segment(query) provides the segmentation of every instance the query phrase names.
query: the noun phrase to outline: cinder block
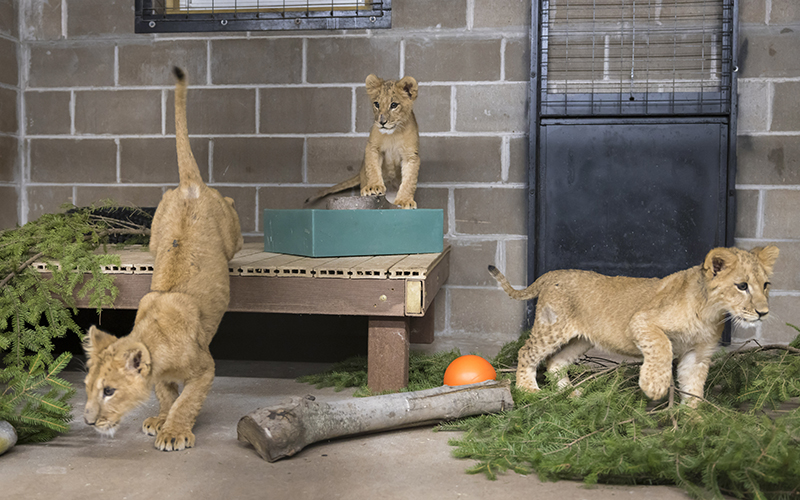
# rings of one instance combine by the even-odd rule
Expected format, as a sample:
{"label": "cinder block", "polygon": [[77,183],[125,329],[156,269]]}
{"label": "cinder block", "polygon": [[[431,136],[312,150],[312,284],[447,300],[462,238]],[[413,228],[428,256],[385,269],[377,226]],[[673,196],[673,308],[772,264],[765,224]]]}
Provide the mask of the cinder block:
{"label": "cinder block", "polygon": [[76,182],[111,183],[116,182],[116,165],[117,147],[113,139],[31,139],[29,143],[30,165],[30,178],[34,182],[63,183],[67,184]]}
{"label": "cinder block", "polygon": [[0,182],[13,182],[17,180],[19,176],[18,167],[19,169],[19,142],[17,138],[12,136],[0,136]]}
{"label": "cinder block", "polygon": [[480,40],[456,38],[432,38],[418,37],[406,41],[405,54],[405,73],[413,76],[421,81],[435,82],[448,81],[495,81],[500,79],[501,47],[501,40]]}
{"label": "cinder block", "polygon": [[327,198],[315,202],[305,206],[304,201],[309,197],[318,191],[318,188],[308,187],[282,187],[262,187],[258,188],[258,206],[262,209],[325,209],[327,205]]}
{"label": "cinder block", "polygon": [[84,46],[71,46],[33,45],[30,49],[29,88],[50,87],[71,87],[114,86],[114,42]]}
{"label": "cinder block", "polygon": [[125,0],[72,0],[68,1],[67,32],[69,38],[94,37],[98,36],[115,37],[134,34],[134,7],[131,1]]}
{"label": "cinder block", "polygon": [[486,241],[464,240],[456,238],[447,240],[451,247],[450,275],[447,284],[455,286],[483,286],[492,287],[497,283],[486,268],[490,264],[496,264],[497,240]]}
{"label": "cinder block", "polygon": [[526,288],[530,283],[528,275],[528,249],[527,240],[506,240],[503,244],[505,245],[506,265],[503,271],[511,284],[518,288]]}
{"label": "cinder block", "polygon": [[774,241],[768,241],[763,243],[759,242],[758,246],[764,246],[768,244],[776,245],[780,249],[780,253],[775,265],[773,278],[771,278],[772,290],[789,291],[795,292],[800,290],[800,242]]}
{"label": "cinder block", "polygon": [[119,84],[125,86],[155,85],[162,86],[171,86],[175,84],[175,80],[172,70],[175,65],[181,68],[186,72],[189,85],[205,85],[207,81],[207,42],[199,40],[181,40],[159,41],[149,40],[149,43],[121,43],[119,47]]}
{"label": "cinder block", "polygon": [[307,39],[307,82],[312,83],[363,83],[368,74],[373,73],[383,78],[396,78],[399,73],[400,39],[378,37],[362,38],[346,38],[322,37]]}
{"label": "cinder block", "polygon": [[350,178],[359,173],[363,161],[367,138],[357,137],[350,138],[308,137],[307,142],[307,182],[315,183],[335,184]]}
{"label": "cinder block", "polygon": [[[742,24],[765,24],[766,20],[766,0],[747,0],[749,1],[740,2],[738,6],[739,8],[739,22]],[[772,0],[774,5],[774,0]]]}
{"label": "cinder block", "polygon": [[257,225],[256,212],[256,202],[257,188],[253,187],[235,187],[219,186],[211,185],[216,189],[224,196],[234,199],[237,212],[240,222],[241,229],[243,233],[250,233],[260,231],[260,224]]}
{"label": "cinder block", "polygon": [[502,140],[498,137],[426,137],[422,136],[420,140],[420,158],[421,162],[419,182],[499,182],[501,178],[501,154]]}
{"label": "cinder block", "polygon": [[455,190],[455,201],[456,233],[469,234],[508,234],[523,235],[527,234],[527,189],[505,188],[466,188]]}
{"label": "cinder block", "polygon": [[[255,89],[217,88],[190,88],[187,100],[187,115],[189,134],[255,134]],[[166,127],[167,135],[174,135],[174,92],[170,92],[167,100],[166,119]]]}
{"label": "cinder block", "polygon": [[764,224],[763,237],[771,239],[800,239],[800,195],[800,191],[796,190],[769,190],[765,192],[766,197],[764,204]]}
{"label": "cinder block", "polygon": [[[786,324],[788,323],[800,327],[800,296],[794,295],[773,295],[770,299],[770,315],[772,318],[767,320],[763,325],[761,331],[761,343],[777,343],[786,344],[794,340],[798,335],[798,331]],[[746,332],[755,332],[752,330],[746,330]]]}
{"label": "cinder block", "polygon": [[[414,104],[414,111],[420,133],[424,133],[448,131],[451,129],[450,120],[450,104],[451,86],[430,86],[424,85],[419,88],[418,97]],[[372,110],[372,103],[366,93],[366,88],[362,86],[356,89],[356,132],[368,133],[374,122],[374,116]]]}
{"label": "cinder block", "polygon": [[[772,117],[771,130],[776,131],[800,131],[800,82],[782,82],[774,84],[774,91],[772,107]],[[800,43],[800,36],[796,40]]]}
{"label": "cinder block", "polygon": [[16,188],[11,186],[0,186],[0,230],[12,228],[16,226],[19,222],[18,213],[18,194]]}
{"label": "cinder block", "polygon": [[101,203],[108,199],[113,200],[116,204],[129,206],[152,207],[157,206],[161,199],[163,192],[161,187],[104,186],[80,186],[76,188],[76,205],[81,206],[86,206]]}
{"label": "cinder block", "polygon": [[75,93],[75,129],[78,134],[156,134],[162,132],[161,91],[157,90],[121,90],[119,91],[84,91]]}
{"label": "cinder block", "polygon": [[9,133],[16,133],[19,127],[18,120],[17,105],[18,91],[16,90],[5,88],[0,88],[0,132]]}
{"label": "cinder block", "polygon": [[529,130],[528,115],[528,83],[512,83],[511,84],[491,86],[458,86],[456,92],[457,106],[456,129],[460,131],[481,132],[487,131],[494,132],[502,132],[525,133]]}
{"label": "cinder block", "polygon": [[735,238],[755,238],[757,234],[758,209],[759,191],[755,190],[736,190],[736,221]]}
{"label": "cinder block", "polygon": [[447,287],[450,294],[451,308],[450,323],[451,329],[457,332],[472,333],[479,335],[501,334],[515,340],[525,328],[526,318],[526,302],[512,299],[502,290],[498,288],[488,288],[487,289]]}
{"label": "cinder block", "polygon": [[0,38],[0,67],[4,69],[0,73],[0,83],[16,87],[19,87],[18,74],[18,66],[19,66],[17,54],[18,50],[18,43],[4,38]]}
{"label": "cinder block", "polygon": [[753,136],[746,135],[738,137],[737,146],[737,184],[793,185],[800,184],[800,143],[795,137],[787,136]]}
{"label": "cinder block", "polygon": [[26,135],[36,135],[69,134],[71,130],[70,105],[70,92],[26,92],[24,96],[25,102]]}
{"label": "cinder block", "polygon": [[508,182],[529,184],[529,142],[528,137],[522,137],[520,138],[509,138],[509,163]]}
{"label": "cinder block", "polygon": [[352,92],[350,88],[268,88],[260,90],[260,133],[343,133],[350,132],[352,127]]}
{"label": "cinder block", "polygon": [[27,186],[28,211],[27,221],[33,221],[45,214],[50,213],[60,213],[64,210],[60,208],[66,203],[74,203],[73,196],[73,190],[71,186]]}
{"label": "cinder block", "polygon": [[302,138],[222,138],[214,138],[213,161],[213,174],[214,182],[229,183],[250,183],[254,184],[273,183],[298,183],[302,181],[303,146],[304,142]]}
{"label": "cinder block", "polygon": [[740,78],[765,77],[795,77],[800,76],[800,57],[797,57],[797,48],[800,44],[800,30],[777,26],[765,26],[746,25],[740,27],[740,39],[739,58]]}
{"label": "cinder block", "polygon": [[[119,140],[120,156],[120,183],[139,183],[172,184],[177,185],[179,181],[175,138],[170,136],[165,138],[124,138]],[[204,181],[208,182],[208,138],[191,138],[190,143],[192,151]]]}
{"label": "cinder block", "polygon": [[[290,38],[272,39],[264,38],[262,39],[237,39],[211,40],[211,78],[213,84],[268,84],[301,83],[302,65],[302,38]],[[257,54],[257,60],[253,60],[254,54]]]}
{"label": "cinder block", "polygon": [[474,5],[474,15],[473,26],[476,28],[500,28],[504,29],[517,28],[521,30],[529,30],[531,19],[531,0],[475,0]]}
{"label": "cinder block", "polygon": [[438,0],[434,3],[427,0],[405,0],[392,4],[392,29],[453,29],[466,27],[466,0]]}
{"label": "cinder block", "polygon": [[0,0],[0,33],[4,34],[13,38],[19,38],[18,11],[19,2],[15,0]]}
{"label": "cinder block", "polygon": [[[795,0],[771,0],[771,4],[769,24],[796,24],[800,19],[800,4]],[[746,4],[747,2],[742,2]]]}
{"label": "cinder block", "polygon": [[521,81],[528,82],[531,78],[531,67],[530,40],[526,37],[516,39],[509,39],[506,41],[504,62],[505,66],[505,81]]}
{"label": "cinder block", "polygon": [[[23,10],[23,23],[25,34],[24,39],[28,41],[48,41],[57,40],[63,38],[62,27],[62,14],[61,10],[62,4],[62,0],[38,0],[35,2],[29,2],[30,7]],[[19,17],[8,17],[5,9],[0,15],[0,24],[14,20],[14,29],[17,30],[16,22]],[[14,0],[1,0],[0,5],[4,10],[6,4],[17,4],[21,3]]]}
{"label": "cinder block", "polygon": [[442,209],[444,217],[443,233],[447,234],[449,230],[448,204],[449,198],[449,190],[445,188],[422,187],[418,187],[414,198],[417,204],[418,208],[431,209]]}
{"label": "cinder block", "polygon": [[739,98],[737,133],[742,133],[760,131],[765,131],[769,129],[768,119],[770,110],[769,93],[769,84],[762,81],[750,81],[742,79],[738,85],[738,100]]}

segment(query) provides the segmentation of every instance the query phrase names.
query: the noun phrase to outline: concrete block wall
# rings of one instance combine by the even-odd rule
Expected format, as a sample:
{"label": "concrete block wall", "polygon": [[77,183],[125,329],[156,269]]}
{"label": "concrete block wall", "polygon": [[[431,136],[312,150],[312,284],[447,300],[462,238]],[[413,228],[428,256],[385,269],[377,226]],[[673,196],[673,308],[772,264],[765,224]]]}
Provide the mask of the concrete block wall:
{"label": "concrete block wall", "polygon": [[517,0],[404,0],[395,2],[392,30],[268,32],[168,35],[133,34],[133,0],[21,0],[22,166],[20,221],[32,220],[68,201],[82,206],[107,198],[143,206],[155,206],[164,190],[176,183],[171,65],[185,67],[190,83],[188,118],[193,150],[208,183],[236,200],[245,234],[254,239],[262,236],[260,211],[266,208],[301,208],[303,200],[319,188],[346,179],[359,170],[372,117],[363,82],[370,72],[388,80],[411,74],[421,83],[415,108],[421,132],[421,169],[417,199],[419,207],[444,209],[446,242],[453,247],[451,277],[435,303],[437,340],[428,350],[458,348],[492,355],[504,342],[517,338],[524,326],[524,304],[510,299],[497,286],[485,268],[491,262],[507,272],[516,286],[525,285],[529,47],[530,2]]}
{"label": "concrete block wall", "polygon": [[800,3],[795,0],[740,0],[739,61],[739,105],[737,167],[737,192],[738,206],[736,244],[744,248],[774,243],[782,250],[776,266],[771,297],[772,319],[756,330],[734,331],[734,341],[744,341],[754,338],[762,342],[789,342],[798,333],[786,326],[787,322],[800,326],[800,60],[797,51],[800,46]]}
{"label": "concrete block wall", "polygon": [[[19,140],[19,154],[0,178],[0,188],[18,192],[18,221],[24,223],[69,201],[82,206],[105,198],[146,206],[156,205],[163,191],[176,183],[170,66],[181,65],[190,77],[189,125],[193,149],[206,181],[237,201],[245,234],[254,239],[261,236],[259,212],[265,208],[297,208],[314,190],[352,176],[359,168],[371,117],[362,82],[370,72],[386,79],[412,75],[421,83],[416,112],[420,126],[422,167],[417,198],[420,207],[444,209],[446,241],[453,249],[450,279],[436,302],[437,341],[428,350],[456,348],[492,356],[505,341],[515,339],[524,327],[524,304],[508,299],[485,270],[493,262],[519,287],[526,284],[526,219],[530,0],[396,0],[391,30],[321,31],[166,35],[133,34],[133,0],[0,0],[1,20],[12,19],[9,28],[0,24],[0,59],[16,50],[20,76],[11,83],[0,81],[0,94],[17,94],[16,125],[0,123],[0,141]],[[762,329],[735,332],[735,339],[789,340],[783,321],[800,322],[800,239],[797,212],[800,207],[800,174],[797,170],[799,74],[795,55],[800,29],[794,0],[741,1],[742,45],[738,178],[739,205],[737,242],[745,247],[776,241],[783,251],[774,282],[774,320]]]}
{"label": "concrete block wall", "polygon": [[19,28],[19,13],[16,0],[0,0],[0,228],[13,227],[18,221],[19,193],[20,183],[19,141],[20,135],[18,114],[20,99],[19,66],[18,55],[20,51]]}

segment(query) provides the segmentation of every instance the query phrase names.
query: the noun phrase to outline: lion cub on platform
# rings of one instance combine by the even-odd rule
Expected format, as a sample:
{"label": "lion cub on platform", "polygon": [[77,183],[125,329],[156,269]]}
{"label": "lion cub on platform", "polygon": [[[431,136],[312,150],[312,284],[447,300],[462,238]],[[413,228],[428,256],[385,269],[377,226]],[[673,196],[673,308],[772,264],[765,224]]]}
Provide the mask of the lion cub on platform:
{"label": "lion cub on platform", "polygon": [[[779,250],[776,246],[766,246],[749,252],[735,248],[716,248],[708,253],[703,264],[659,279],[610,277],[587,271],[565,270],[547,272],[522,292],[512,288],[504,276],[492,265],[488,269],[512,298],[519,300],[538,299],[534,324],[530,337],[520,350],[517,372],[517,386],[532,391],[537,391],[536,372],[539,364],[545,360],[548,372],[555,373],[567,366],[593,346],[623,355],[644,358],[638,384],[650,399],[660,399],[666,395],[672,382],[672,359],[678,357],[677,377],[684,401],[695,407],[702,396],[711,358],[720,341],[726,314],[739,326],[755,326],[769,313],[768,297],[769,281]],[[564,375],[559,381],[559,387],[569,386],[569,379]]]}
{"label": "lion cub on platform", "polygon": [[360,185],[361,196],[382,195],[387,191],[386,184],[395,185],[399,182],[397,195],[393,203],[403,208],[416,208],[417,204],[414,200],[420,163],[419,152],[419,132],[412,106],[418,95],[418,84],[414,78],[407,76],[398,81],[389,80],[385,81],[372,74],[366,78],[366,91],[371,100],[374,119],[359,174],[334,186],[322,190],[305,201],[310,203],[325,196]]}
{"label": "lion cub on platform", "polygon": [[[208,348],[229,302],[229,277],[228,262],[243,245],[239,219],[232,199],[205,185],[190,148],[186,120],[186,102],[187,84],[183,71],[175,67],[177,79],[175,94],[176,139],[180,182],[178,188],[165,192],[153,219],[149,249],[155,258],[150,292],[141,299],[131,334],[118,339],[92,326],[84,343],[89,369],[85,380],[87,396],[84,420],[102,434],[113,435],[123,416],[138,405],[148,400],[154,387],[160,405],[159,415],[145,419],[142,429],[146,434],[156,436],[155,447],[164,451],[182,450],[196,444],[192,428],[214,378],[214,362]],[[180,394],[178,383],[185,384]]]}

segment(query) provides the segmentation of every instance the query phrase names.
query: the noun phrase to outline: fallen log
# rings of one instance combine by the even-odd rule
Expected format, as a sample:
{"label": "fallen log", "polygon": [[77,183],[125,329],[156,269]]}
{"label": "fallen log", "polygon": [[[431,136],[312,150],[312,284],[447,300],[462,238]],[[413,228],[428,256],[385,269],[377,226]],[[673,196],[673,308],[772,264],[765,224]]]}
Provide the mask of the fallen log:
{"label": "fallen log", "polygon": [[316,402],[313,396],[295,397],[282,404],[258,409],[241,418],[237,426],[238,441],[249,442],[263,459],[271,462],[294,455],[310,443],[346,436],[432,424],[474,415],[499,412],[513,408],[513,401],[507,381],[491,381],[455,387],[443,386],[434,389],[361,398],[355,398],[325,403]]}

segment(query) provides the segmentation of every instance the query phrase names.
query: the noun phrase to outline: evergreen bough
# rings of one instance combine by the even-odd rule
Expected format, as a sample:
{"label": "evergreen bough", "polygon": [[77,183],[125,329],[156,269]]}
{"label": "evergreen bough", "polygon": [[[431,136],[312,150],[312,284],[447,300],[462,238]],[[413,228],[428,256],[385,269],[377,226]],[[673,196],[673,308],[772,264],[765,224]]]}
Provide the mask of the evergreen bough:
{"label": "evergreen bough", "polygon": [[[72,317],[77,311],[76,298],[88,298],[89,305],[99,311],[113,304],[117,294],[112,275],[103,273],[103,265],[120,265],[119,256],[94,251],[106,244],[110,235],[137,235],[145,241],[149,230],[144,226],[102,215],[105,209],[72,209],[64,213],[47,214],[21,227],[0,232],[0,420],[6,420],[14,426],[21,443],[46,441],[68,430],[72,416],[69,401],[75,392],[69,383],[58,376],[72,358],[68,351],[54,356],[53,340],[67,336],[70,332],[82,339],[83,334]],[[35,262],[46,262],[48,274],[44,275],[30,266]]]}
{"label": "evergreen bough", "polygon": [[[474,417],[440,425],[439,430],[464,431],[460,437],[451,440],[455,456],[477,461],[467,472],[485,474],[492,479],[509,469],[522,474],[535,473],[543,480],[577,479],[588,483],[678,485],[695,498],[719,498],[726,494],[739,498],[778,499],[800,498],[800,413],[797,403],[800,392],[800,335],[788,346],[757,346],[719,352],[714,358],[706,384],[706,399],[695,410],[679,404],[679,390],[673,387],[667,401],[650,402],[638,387],[639,365],[586,357],[568,370],[574,387],[558,391],[555,380],[548,380],[535,395],[512,388],[516,408],[501,414]],[[454,351],[432,356],[411,353],[409,391],[440,386],[447,366],[459,353]],[[344,362],[325,374],[300,379],[321,386],[358,386],[357,395],[370,395],[366,385],[366,359]],[[512,378],[518,350],[525,343],[525,334],[517,341],[506,344],[492,362],[501,377]]]}

